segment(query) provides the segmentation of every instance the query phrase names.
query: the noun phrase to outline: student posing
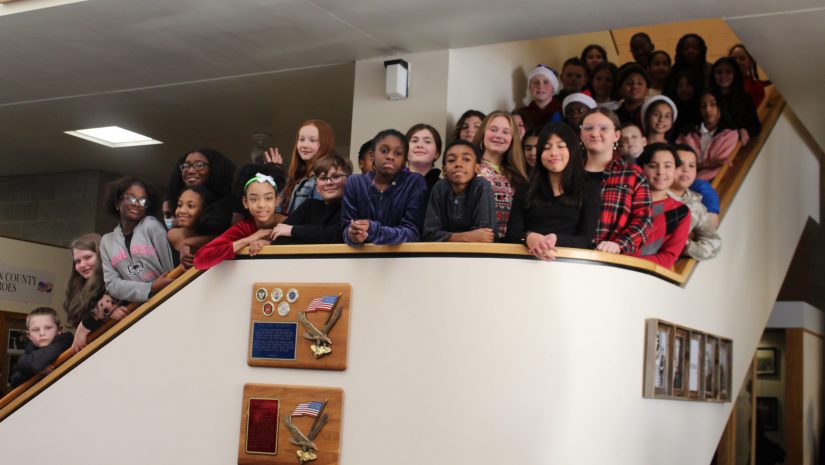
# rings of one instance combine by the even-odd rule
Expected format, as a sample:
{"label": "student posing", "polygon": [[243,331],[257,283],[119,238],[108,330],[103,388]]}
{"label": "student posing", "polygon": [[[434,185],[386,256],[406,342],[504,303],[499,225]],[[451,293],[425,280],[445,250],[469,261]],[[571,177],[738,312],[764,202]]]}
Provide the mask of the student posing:
{"label": "student posing", "polygon": [[278,186],[284,183],[284,173],[276,164],[248,164],[239,168],[234,179],[236,195],[241,198],[242,203],[247,212],[248,218],[237,223],[222,234],[198,250],[194,259],[195,268],[205,270],[214,266],[227,259],[234,258],[236,252],[249,245],[249,255],[253,256],[269,243],[273,228],[284,220],[284,216],[276,212],[279,201]]}
{"label": "student posing", "polygon": [[578,136],[573,129],[563,123],[551,123],[543,128],[539,136],[540,156],[528,184],[517,189],[508,225],[506,241],[525,244],[531,254],[541,259],[551,260],[555,258],[556,247],[593,248],[592,240],[594,234],[599,208],[599,185],[585,174]]}
{"label": "student posing", "polygon": [[481,157],[479,150],[469,142],[462,140],[456,140],[447,147],[444,157],[444,170],[446,179],[439,180],[432,189],[424,222],[424,240],[434,242],[438,241],[461,242],[493,242],[495,238],[496,219],[494,198],[490,183],[476,175]]}
{"label": "student posing", "polygon": [[173,281],[165,275],[173,268],[171,251],[163,225],[153,216],[159,209],[158,198],[153,187],[149,183],[133,177],[123,177],[110,183],[107,187],[105,197],[109,213],[120,220],[114,231],[103,236],[100,246],[104,280],[108,294],[115,299],[128,302],[143,302]]}
{"label": "student posing", "polygon": [[690,228],[690,210],[686,205],[668,195],[669,190],[675,179],[676,170],[681,164],[679,157],[670,145],[663,143],[653,143],[648,145],[637,160],[637,164],[641,166],[650,186],[653,215],[652,221],[653,227],[645,242],[634,255],[651,261],[661,266],[668,268],[672,267],[681,254],[687,242]]}
{"label": "student posing", "polygon": [[651,227],[651,200],[648,184],[638,167],[629,165],[620,158],[613,155],[621,135],[619,128],[619,121],[615,114],[609,110],[599,108],[592,111],[584,118],[581,133],[581,139],[586,151],[585,171],[601,185],[601,203],[599,219],[593,239],[597,250],[611,253],[634,254],[645,241]]}
{"label": "student posing", "polygon": [[382,244],[397,244],[407,242],[415,242],[420,240],[427,199],[427,189],[425,179],[418,174],[402,170],[407,161],[408,142],[403,133],[393,129],[388,129],[378,133],[374,139],[374,172],[367,174],[353,175],[347,181],[345,186],[341,219],[344,227],[343,240],[350,245],[357,245],[365,243]]}
{"label": "student posing", "polygon": [[343,229],[341,222],[341,210],[344,188],[347,177],[352,174],[352,167],[350,161],[334,153],[317,160],[313,166],[314,176],[316,180],[316,186],[320,199],[308,199],[299,207],[282,223],[276,225],[273,229],[270,237],[274,244],[303,244],[326,243],[343,243],[342,235]]}
{"label": "student posing", "polygon": [[102,262],[99,258],[99,254],[101,237],[96,234],[86,234],[74,240],[70,246],[72,257],[72,268],[66,288],[66,297],[63,304],[70,325],[76,328],[72,348],[76,352],[86,346],[89,333],[97,328],[108,318],[119,320],[128,314],[128,309],[123,305],[118,305],[112,308],[113,299],[107,294],[103,277]]}
{"label": "student posing", "polygon": [[26,317],[27,336],[30,341],[25,350],[24,354],[20,356],[17,362],[15,371],[10,378],[10,384],[13,389],[39,373],[47,374],[51,371],[50,364],[56,360],[60,354],[71,346],[73,337],[71,333],[63,332],[57,312],[53,309],[48,307],[40,307],[31,311]]}

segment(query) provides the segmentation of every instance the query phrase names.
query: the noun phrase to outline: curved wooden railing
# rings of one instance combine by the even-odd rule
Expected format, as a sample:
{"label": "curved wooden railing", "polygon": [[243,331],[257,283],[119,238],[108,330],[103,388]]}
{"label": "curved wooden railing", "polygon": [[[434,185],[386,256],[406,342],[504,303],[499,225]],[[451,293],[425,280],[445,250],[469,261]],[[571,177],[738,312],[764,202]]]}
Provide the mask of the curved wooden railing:
{"label": "curved wooden railing", "polygon": [[[132,304],[134,310],[119,322],[110,321],[90,335],[91,342],[82,350],[76,354],[67,349],[55,362],[53,371],[47,375],[38,375],[13,390],[0,400],[0,422],[97,350],[155,308],[202,272],[192,269],[184,272],[179,267],[169,274],[176,280],[144,304]],[[316,257],[331,256],[410,256],[433,255],[490,256],[531,259],[524,246],[516,244],[406,243],[395,245],[350,247],[342,244],[284,245],[266,247],[258,254],[274,258]],[[730,164],[722,168],[712,183],[720,196],[720,222],[785,107],[785,101],[775,89],[769,87],[765,100],[758,110],[762,128],[761,134],[743,146],[737,146],[732,155]],[[575,261],[603,265],[616,266],[653,275],[680,286],[684,286],[698,263],[692,259],[682,259],[670,270],[645,259],[584,249],[560,248],[557,257],[558,261]],[[239,259],[250,258],[245,249],[238,253]]]}
{"label": "curved wooden railing", "polygon": [[197,276],[200,272],[193,269],[186,271],[179,267],[171,271],[168,276],[174,279],[168,286],[156,294],[146,302],[141,304],[135,303],[129,305],[130,313],[119,321],[109,320],[96,330],[90,333],[87,346],[75,354],[70,348],[63,352],[50,366],[54,369],[47,375],[38,374],[29,380],[18,386],[0,399],[0,422],[70,370],[87,358],[112,339],[127,329],[133,324],[163,302]]}

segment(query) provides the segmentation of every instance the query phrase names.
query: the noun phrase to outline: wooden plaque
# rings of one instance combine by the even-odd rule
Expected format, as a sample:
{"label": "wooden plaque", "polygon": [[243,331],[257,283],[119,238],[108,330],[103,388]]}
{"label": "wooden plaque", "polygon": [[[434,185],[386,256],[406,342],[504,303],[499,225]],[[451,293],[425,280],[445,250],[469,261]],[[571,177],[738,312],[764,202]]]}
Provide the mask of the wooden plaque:
{"label": "wooden plaque", "polygon": [[[338,388],[279,385],[246,384],[243,393],[238,461],[238,465],[299,465],[298,452],[306,453],[305,449],[290,442],[297,437],[288,427],[285,418],[289,418],[291,423],[303,437],[308,437],[313,427],[326,415],[327,421],[311,441],[318,448],[312,452],[318,457],[309,463],[313,465],[338,465],[340,460],[340,445],[343,399],[343,390]],[[320,404],[320,413],[313,415]]]}
{"label": "wooden plaque", "polygon": [[[312,284],[302,283],[271,283],[259,282],[253,284],[249,343],[248,350],[248,365],[253,366],[339,370],[346,370],[349,327],[351,286],[346,283]],[[300,321],[300,312],[311,326],[323,333],[325,325],[338,310],[340,314],[326,334],[331,343],[319,341],[313,331]],[[316,352],[330,349],[329,353],[316,357]],[[317,338],[308,339],[305,334]]]}

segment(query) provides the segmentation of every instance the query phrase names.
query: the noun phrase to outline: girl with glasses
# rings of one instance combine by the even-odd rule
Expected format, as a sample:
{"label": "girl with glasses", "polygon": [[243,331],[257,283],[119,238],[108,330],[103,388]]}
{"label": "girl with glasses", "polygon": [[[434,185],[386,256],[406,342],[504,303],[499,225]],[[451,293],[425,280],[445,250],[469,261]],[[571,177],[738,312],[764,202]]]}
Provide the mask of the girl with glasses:
{"label": "girl with glasses", "polygon": [[316,186],[320,199],[308,199],[292,212],[284,222],[275,226],[270,237],[274,244],[296,244],[343,243],[343,226],[341,222],[341,209],[345,183],[347,179],[352,173],[352,166],[349,160],[334,153],[317,160],[313,166],[313,171],[316,181]]}
{"label": "girl with glasses", "polygon": [[153,216],[159,211],[158,197],[153,186],[147,182],[137,178],[127,176],[118,179],[108,184],[104,198],[109,212],[119,220],[115,230],[103,236],[100,245],[100,258],[102,262],[103,276],[108,294],[115,299],[128,302],[144,302],[172,281],[166,275],[173,267],[171,250],[167,239],[165,227]]}
{"label": "girl with glasses", "polygon": [[233,208],[230,194],[232,177],[235,170],[235,164],[219,151],[208,148],[202,148],[189,151],[178,159],[176,164],[170,175],[166,194],[163,199],[162,209],[167,229],[173,229],[176,203],[181,193],[186,187],[199,186],[208,190],[215,199],[220,200],[227,199],[222,215],[231,218]]}

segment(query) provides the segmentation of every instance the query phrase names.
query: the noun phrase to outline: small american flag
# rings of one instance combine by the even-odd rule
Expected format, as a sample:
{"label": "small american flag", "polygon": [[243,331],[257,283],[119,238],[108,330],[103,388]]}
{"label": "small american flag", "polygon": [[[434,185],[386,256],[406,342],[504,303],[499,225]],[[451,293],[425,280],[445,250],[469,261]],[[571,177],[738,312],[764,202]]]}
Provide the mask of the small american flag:
{"label": "small american flag", "polygon": [[53,283],[43,282],[44,281],[39,281],[37,286],[36,289],[38,292],[47,293],[51,293],[51,292],[53,288]]}
{"label": "small american flag", "polygon": [[312,300],[307,308],[306,312],[315,312],[319,310],[331,311],[336,302],[338,298],[337,296],[323,296]]}
{"label": "small american flag", "polygon": [[315,401],[310,401],[312,402],[301,403],[297,406],[291,416],[308,416],[317,417],[323,405],[323,402]]}

